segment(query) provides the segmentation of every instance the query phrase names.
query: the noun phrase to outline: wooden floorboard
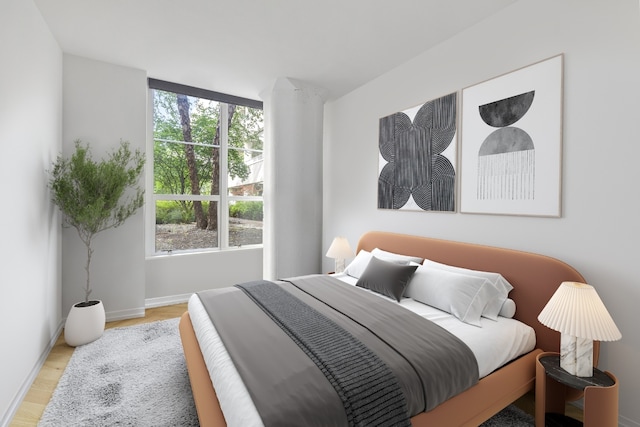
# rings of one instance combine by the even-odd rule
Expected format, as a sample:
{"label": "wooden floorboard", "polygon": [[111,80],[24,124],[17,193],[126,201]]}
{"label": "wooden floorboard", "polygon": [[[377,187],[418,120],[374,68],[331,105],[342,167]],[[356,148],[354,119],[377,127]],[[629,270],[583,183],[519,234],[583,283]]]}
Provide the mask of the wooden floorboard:
{"label": "wooden floorboard", "polygon": [[[20,406],[16,414],[9,425],[13,427],[31,427],[36,426],[54,391],[74,350],[65,343],[62,333],[58,338],[47,359]],[[134,325],[173,318],[181,316],[187,310],[187,303],[147,309],[144,317],[108,322],[106,326],[107,329]],[[535,408],[534,397],[533,393],[529,393],[516,402],[518,407],[533,415]],[[582,413],[580,409],[572,405],[567,405],[567,414],[582,421]]]}
{"label": "wooden floorboard", "polygon": [[[29,427],[36,426],[42,415],[75,349],[67,345],[62,334],[58,338],[39,373],[30,388],[9,425],[11,427]],[[187,310],[187,303],[147,309],[144,317],[109,322],[105,325],[107,329],[128,326],[179,317]]]}

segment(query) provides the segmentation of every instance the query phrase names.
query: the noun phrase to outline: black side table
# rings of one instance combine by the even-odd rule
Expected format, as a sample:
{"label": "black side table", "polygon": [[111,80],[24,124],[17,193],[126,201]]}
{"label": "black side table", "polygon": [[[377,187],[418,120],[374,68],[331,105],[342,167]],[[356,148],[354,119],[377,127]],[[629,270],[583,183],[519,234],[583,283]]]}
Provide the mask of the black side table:
{"label": "black side table", "polygon": [[[594,368],[593,377],[579,377],[570,374],[560,367],[560,357],[558,353],[547,352],[537,355],[536,362],[535,411],[536,427],[546,427],[584,425],[584,427],[618,427],[618,381],[611,373],[602,371]],[[566,388],[584,391],[584,423],[575,420],[564,416]]]}

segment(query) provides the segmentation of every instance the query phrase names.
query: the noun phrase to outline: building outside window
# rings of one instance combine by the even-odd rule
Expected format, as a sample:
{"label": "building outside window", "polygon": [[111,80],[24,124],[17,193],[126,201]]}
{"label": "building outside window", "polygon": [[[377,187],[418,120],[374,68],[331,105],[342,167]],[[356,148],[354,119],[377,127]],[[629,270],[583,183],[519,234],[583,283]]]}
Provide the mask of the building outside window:
{"label": "building outside window", "polygon": [[262,244],[263,200],[263,114],[261,102],[156,80],[149,79],[153,102],[153,208],[155,212],[155,222],[153,226],[154,254],[210,250],[223,250]]}

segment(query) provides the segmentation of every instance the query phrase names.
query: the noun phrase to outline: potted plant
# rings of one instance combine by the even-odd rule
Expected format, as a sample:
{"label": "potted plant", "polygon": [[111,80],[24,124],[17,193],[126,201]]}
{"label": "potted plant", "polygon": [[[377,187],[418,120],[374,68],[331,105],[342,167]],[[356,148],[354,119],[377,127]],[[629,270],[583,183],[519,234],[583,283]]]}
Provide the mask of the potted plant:
{"label": "potted plant", "polygon": [[144,155],[138,150],[131,152],[128,142],[121,141],[118,149],[111,152],[108,157],[97,162],[92,159],[89,144],[82,144],[78,139],[75,143],[75,150],[70,158],[58,156],[52,168],[49,186],[52,191],[52,200],[59,208],[63,215],[63,226],[70,226],[76,229],[81,240],[86,247],[86,269],[85,299],[72,307],[65,324],[65,341],[72,346],[85,344],[101,337],[105,327],[105,313],[102,301],[89,299],[92,291],[90,269],[93,252],[92,241],[97,234],[108,229],[120,226],[143,205],[144,190],[137,185],[144,166]]}

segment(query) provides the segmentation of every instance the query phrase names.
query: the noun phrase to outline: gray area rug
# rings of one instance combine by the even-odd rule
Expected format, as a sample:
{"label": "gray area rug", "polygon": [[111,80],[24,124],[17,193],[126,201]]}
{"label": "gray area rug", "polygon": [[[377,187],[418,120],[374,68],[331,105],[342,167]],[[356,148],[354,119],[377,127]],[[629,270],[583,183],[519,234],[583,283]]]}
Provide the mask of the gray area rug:
{"label": "gray area rug", "polygon": [[[38,425],[42,427],[79,426],[93,427],[110,426],[188,426],[198,426],[198,422],[178,331],[178,318],[121,328],[107,329],[99,340],[76,348]],[[486,422],[480,427],[530,427],[534,425],[534,418],[512,405]]]}
{"label": "gray area rug", "polygon": [[42,417],[38,426],[198,426],[196,413],[178,331],[178,318],[133,326],[106,330],[101,338],[89,344],[76,348]]}
{"label": "gray area rug", "polygon": [[479,427],[533,427],[535,424],[535,418],[514,405],[511,405],[506,408],[484,423]]}

